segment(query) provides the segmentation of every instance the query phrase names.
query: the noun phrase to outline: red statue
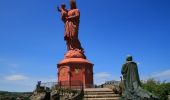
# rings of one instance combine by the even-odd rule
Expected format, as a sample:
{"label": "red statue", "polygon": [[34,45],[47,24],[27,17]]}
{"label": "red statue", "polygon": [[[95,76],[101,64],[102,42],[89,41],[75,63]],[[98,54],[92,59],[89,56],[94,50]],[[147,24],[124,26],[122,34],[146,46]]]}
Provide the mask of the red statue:
{"label": "red statue", "polygon": [[67,49],[68,51],[73,50],[79,51],[83,52],[83,48],[82,48],[79,40],[78,37],[79,22],[80,18],[80,12],[78,8],[77,10],[76,3],[74,0],[70,0],[70,10],[65,9],[65,4],[62,4],[60,8],[58,6],[58,10],[61,14],[61,18],[65,25],[65,29],[64,40],[66,41],[67,45]]}
{"label": "red statue", "polygon": [[[76,3],[74,0],[70,0],[70,8],[68,11],[65,7],[65,4],[62,4],[61,7],[58,7],[58,10],[61,14],[61,18],[64,23],[65,30],[64,35],[64,40],[66,41],[67,47],[67,51],[64,56],[64,59],[57,64],[58,72],[58,82],[60,82],[62,86],[74,86],[74,87],[78,85],[78,86],[89,87],[93,86],[93,64],[89,62],[84,54],[84,51],[78,38],[78,33],[80,17],[80,12],[78,8],[77,10]],[[64,84],[67,83],[69,84]],[[77,84],[74,84],[75,83]]]}

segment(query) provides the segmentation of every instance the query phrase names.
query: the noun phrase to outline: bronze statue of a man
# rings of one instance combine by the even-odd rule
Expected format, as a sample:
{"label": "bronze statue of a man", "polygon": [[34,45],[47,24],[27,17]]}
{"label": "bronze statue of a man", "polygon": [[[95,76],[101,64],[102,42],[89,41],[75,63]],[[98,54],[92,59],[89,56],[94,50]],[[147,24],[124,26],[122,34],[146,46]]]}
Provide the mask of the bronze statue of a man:
{"label": "bronze statue of a man", "polygon": [[121,100],[158,100],[158,97],[157,97],[151,93],[143,89],[142,88],[138,72],[138,68],[136,63],[132,61],[134,60],[133,59],[132,56],[128,56],[126,60],[126,61],[125,65],[124,63],[121,70],[122,76],[123,74],[123,78],[124,90],[122,91],[122,95]]}
{"label": "bronze statue of a man", "polygon": [[65,5],[63,4],[62,4],[60,9],[58,6],[58,10],[61,14],[61,18],[65,25],[64,41],[65,40],[67,44],[67,48],[68,52],[70,50],[79,50],[83,51],[83,48],[82,48],[79,40],[78,37],[79,22],[80,18],[80,12],[78,8],[77,10],[76,3],[74,0],[70,0],[70,10],[65,9]]}

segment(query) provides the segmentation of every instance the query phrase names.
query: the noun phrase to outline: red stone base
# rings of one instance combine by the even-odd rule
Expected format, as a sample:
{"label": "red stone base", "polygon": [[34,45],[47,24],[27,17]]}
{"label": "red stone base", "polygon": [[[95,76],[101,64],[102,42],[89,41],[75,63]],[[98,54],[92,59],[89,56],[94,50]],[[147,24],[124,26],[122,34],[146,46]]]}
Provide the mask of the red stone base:
{"label": "red stone base", "polygon": [[63,60],[57,65],[58,71],[58,82],[61,82],[61,85],[73,85],[73,86],[77,84],[78,85],[80,85],[81,82],[84,87],[85,88],[89,88],[93,86],[93,64],[88,61],[87,59],[81,58],[68,58]]}

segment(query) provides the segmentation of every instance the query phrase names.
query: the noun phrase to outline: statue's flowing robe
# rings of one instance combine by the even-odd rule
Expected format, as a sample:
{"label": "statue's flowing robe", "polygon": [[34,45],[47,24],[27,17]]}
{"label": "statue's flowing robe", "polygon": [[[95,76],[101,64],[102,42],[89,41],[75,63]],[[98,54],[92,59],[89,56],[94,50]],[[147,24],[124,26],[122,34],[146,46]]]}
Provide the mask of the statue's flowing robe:
{"label": "statue's flowing robe", "polygon": [[149,92],[143,89],[142,90],[141,83],[139,77],[137,65],[136,63],[131,61],[127,61],[122,67],[121,73],[122,73],[124,81],[123,80],[124,84],[124,90],[122,96],[122,100],[130,100],[128,99],[133,100],[154,100],[154,98],[158,98]]}
{"label": "statue's flowing robe", "polygon": [[64,39],[66,40],[67,44],[67,49],[70,50],[76,50],[74,49],[82,50],[83,52],[83,47],[82,49],[80,42],[78,38],[79,21],[80,17],[80,13],[78,9],[72,9],[68,11],[68,19],[66,19],[65,24],[65,30]]}

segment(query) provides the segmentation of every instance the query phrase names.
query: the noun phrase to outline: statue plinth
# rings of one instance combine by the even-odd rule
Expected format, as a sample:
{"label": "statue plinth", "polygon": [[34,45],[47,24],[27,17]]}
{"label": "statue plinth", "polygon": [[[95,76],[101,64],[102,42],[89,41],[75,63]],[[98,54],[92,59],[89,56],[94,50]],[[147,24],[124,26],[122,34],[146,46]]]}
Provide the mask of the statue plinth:
{"label": "statue plinth", "polygon": [[68,51],[65,55],[64,59],[57,64],[58,72],[58,83],[59,81],[61,85],[69,86],[74,87],[75,85],[80,86],[78,85],[83,85],[84,88],[89,88],[93,86],[93,64],[87,60],[83,53],[80,53],[80,51],[76,51],[72,50],[74,51]]}

